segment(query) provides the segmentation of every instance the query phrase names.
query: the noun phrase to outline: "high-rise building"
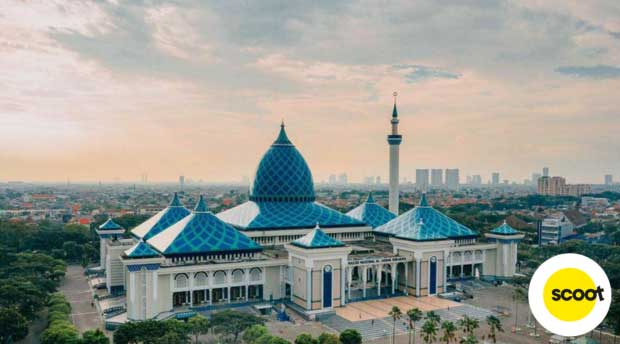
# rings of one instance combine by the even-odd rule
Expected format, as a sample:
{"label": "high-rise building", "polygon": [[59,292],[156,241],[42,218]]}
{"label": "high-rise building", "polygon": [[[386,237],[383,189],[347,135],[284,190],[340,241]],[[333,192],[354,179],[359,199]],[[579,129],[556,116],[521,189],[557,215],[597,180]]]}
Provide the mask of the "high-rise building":
{"label": "high-rise building", "polygon": [[345,185],[349,184],[348,183],[348,178],[346,173],[343,173],[338,176],[338,184]]}
{"label": "high-rise building", "polygon": [[459,186],[460,181],[459,176],[459,169],[446,169],[445,174],[445,182],[446,186],[450,189],[457,189]]}
{"label": "high-rise building", "polygon": [[378,176],[376,178],[376,184],[379,185],[381,184],[381,178],[382,177]]}
{"label": "high-rise building", "polygon": [[181,175],[180,177],[179,175],[179,185],[182,189],[184,187],[185,183],[185,176]]}
{"label": "high-rise building", "polygon": [[329,176],[328,183],[334,185],[332,184],[337,184],[337,176],[334,174],[332,174]]}
{"label": "high-rise building", "polygon": [[429,182],[429,170],[427,169],[416,169],[416,188],[423,191],[427,191],[428,190]]}
{"label": "high-rise building", "polygon": [[532,173],[532,177],[531,182],[533,185],[538,185],[538,180],[541,176],[541,174],[539,173]]}
{"label": "high-rise building", "polygon": [[544,177],[548,177],[549,175],[549,168],[547,167],[543,167],[543,175]]}
{"label": "high-rise building", "polygon": [[482,183],[482,179],[480,175],[473,175],[472,177],[471,184],[474,185],[481,185]]}
{"label": "high-rise building", "polygon": [[500,174],[498,172],[494,172],[493,174],[492,172],[491,184],[496,185],[498,185],[500,182]]}
{"label": "high-rise building", "polygon": [[389,210],[398,216],[399,210],[399,146],[402,141],[402,136],[398,132],[398,126],[399,122],[396,104],[396,99],[397,93],[394,91],[394,103],[391,122],[392,129],[391,133],[386,137],[389,145],[389,164],[390,162],[389,171]]}
{"label": "high-rise building", "polygon": [[605,185],[609,185],[613,184],[613,176],[610,174],[606,174],[604,177],[604,183]]}
{"label": "high-rise building", "polygon": [[434,186],[442,186],[443,184],[443,170],[441,169],[432,169],[431,172],[431,185]]}
{"label": "high-rise building", "polygon": [[542,195],[559,196],[572,196],[579,197],[585,194],[591,193],[591,185],[587,184],[566,184],[565,178],[557,176],[551,177],[547,177],[543,176],[538,179],[537,192]]}

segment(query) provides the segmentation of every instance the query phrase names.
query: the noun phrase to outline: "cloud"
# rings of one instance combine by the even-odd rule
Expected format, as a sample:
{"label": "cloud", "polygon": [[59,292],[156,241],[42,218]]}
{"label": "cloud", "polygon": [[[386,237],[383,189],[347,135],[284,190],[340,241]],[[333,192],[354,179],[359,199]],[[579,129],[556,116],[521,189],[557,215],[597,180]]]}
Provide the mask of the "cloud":
{"label": "cloud", "polygon": [[567,75],[570,75],[583,78],[601,79],[605,79],[620,78],[620,68],[618,67],[606,65],[598,65],[594,66],[571,66],[559,67],[555,69],[556,72]]}
{"label": "cloud", "polygon": [[430,67],[418,65],[395,65],[394,68],[396,69],[405,71],[406,73],[404,76],[407,82],[411,83],[425,80],[438,78],[439,79],[457,79],[461,77],[460,74],[447,71]]}

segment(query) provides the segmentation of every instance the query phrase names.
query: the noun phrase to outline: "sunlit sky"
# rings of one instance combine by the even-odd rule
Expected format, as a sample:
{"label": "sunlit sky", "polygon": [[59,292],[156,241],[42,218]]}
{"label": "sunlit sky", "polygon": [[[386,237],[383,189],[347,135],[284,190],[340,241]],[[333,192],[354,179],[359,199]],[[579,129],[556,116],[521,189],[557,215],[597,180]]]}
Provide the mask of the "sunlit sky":
{"label": "sunlit sky", "polygon": [[548,165],[552,175],[565,175],[569,182],[601,182],[607,172],[620,180],[620,0],[343,1],[21,1],[0,1],[0,181],[134,181],[147,172],[149,181],[174,181],[180,176],[214,182],[237,181],[252,175],[260,158],[276,136],[282,118],[286,123],[289,136],[308,161],[316,181],[326,180],[330,174],[347,173],[352,182],[370,175],[388,176],[388,134],[393,91],[397,91],[403,141],[401,148],[401,176],[413,180],[416,168],[461,168],[461,176],[481,174],[485,182],[495,170],[504,178],[521,181]]}

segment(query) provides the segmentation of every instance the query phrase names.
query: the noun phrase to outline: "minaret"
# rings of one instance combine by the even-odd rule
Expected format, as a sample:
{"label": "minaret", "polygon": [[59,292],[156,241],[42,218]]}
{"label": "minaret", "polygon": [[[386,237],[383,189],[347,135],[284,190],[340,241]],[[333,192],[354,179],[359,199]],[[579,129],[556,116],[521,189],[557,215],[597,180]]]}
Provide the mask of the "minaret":
{"label": "minaret", "polygon": [[392,132],[387,137],[390,151],[389,158],[390,162],[389,179],[389,210],[398,216],[399,210],[399,146],[402,141],[402,135],[398,134],[398,124],[399,122],[396,104],[397,91],[393,93],[394,99],[394,103],[391,122],[392,128]]}

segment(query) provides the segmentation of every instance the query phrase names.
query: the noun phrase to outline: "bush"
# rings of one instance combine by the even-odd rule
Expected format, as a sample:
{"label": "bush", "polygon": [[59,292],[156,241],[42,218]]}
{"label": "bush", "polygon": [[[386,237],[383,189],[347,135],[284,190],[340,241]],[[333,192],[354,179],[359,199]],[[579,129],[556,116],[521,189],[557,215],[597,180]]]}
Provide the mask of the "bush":
{"label": "bush", "polygon": [[339,344],[340,342],[339,338],[337,335],[328,333],[322,333],[318,338],[318,340],[319,344]]}
{"label": "bush", "polygon": [[344,344],[361,344],[362,340],[361,334],[357,331],[353,329],[347,329],[341,333],[339,338],[341,343]]}
{"label": "bush", "polygon": [[306,333],[301,333],[303,334],[298,335],[295,340],[294,343],[297,344],[317,344],[318,342],[317,340],[313,338],[310,334]]}

